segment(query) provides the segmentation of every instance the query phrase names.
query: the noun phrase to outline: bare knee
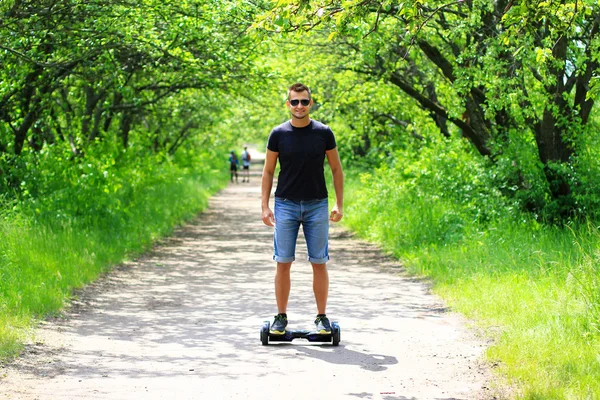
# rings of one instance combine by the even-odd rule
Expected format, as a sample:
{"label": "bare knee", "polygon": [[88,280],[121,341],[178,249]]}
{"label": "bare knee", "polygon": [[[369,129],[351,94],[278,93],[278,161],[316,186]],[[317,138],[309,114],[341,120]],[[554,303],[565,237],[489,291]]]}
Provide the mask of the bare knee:
{"label": "bare knee", "polygon": [[314,272],[323,272],[327,270],[325,262],[324,264],[319,264],[311,263],[312,267]]}
{"label": "bare knee", "polygon": [[293,262],[285,263],[279,263],[278,261],[277,266],[277,272],[280,273],[289,273],[291,269],[292,263]]}

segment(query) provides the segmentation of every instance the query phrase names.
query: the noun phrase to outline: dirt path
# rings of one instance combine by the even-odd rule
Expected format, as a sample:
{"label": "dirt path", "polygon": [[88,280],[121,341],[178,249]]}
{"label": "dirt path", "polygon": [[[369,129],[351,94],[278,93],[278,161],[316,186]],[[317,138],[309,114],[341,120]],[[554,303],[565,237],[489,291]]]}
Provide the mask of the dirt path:
{"label": "dirt path", "polygon": [[[328,315],[339,322],[342,329],[342,341],[338,347],[311,344],[297,339],[291,344],[262,346],[258,335],[263,320],[271,319],[275,311],[273,283],[272,230],[260,222],[260,197],[258,176],[250,183],[232,184],[212,199],[208,210],[155,247],[153,251],[136,261],[120,266],[111,274],[85,290],[63,319],[50,321],[42,326],[36,340],[16,362],[0,369],[0,399],[263,399],[271,398],[304,399],[492,399],[487,380],[490,375],[480,359],[486,345],[470,332],[461,317],[447,311],[439,299],[429,293],[426,285],[404,275],[399,265],[372,246],[355,238],[339,227],[332,228],[330,275],[331,282]],[[315,313],[310,270],[302,240],[292,272],[292,290],[288,313],[291,328],[310,329]]]}

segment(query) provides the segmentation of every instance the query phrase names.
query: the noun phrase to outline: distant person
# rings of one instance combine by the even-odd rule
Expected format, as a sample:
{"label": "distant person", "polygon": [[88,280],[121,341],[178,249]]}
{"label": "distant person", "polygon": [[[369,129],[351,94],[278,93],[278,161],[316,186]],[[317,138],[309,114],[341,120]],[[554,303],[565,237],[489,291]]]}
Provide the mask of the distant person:
{"label": "distant person", "polygon": [[238,183],[238,172],[237,174],[239,164],[239,160],[237,156],[234,151],[231,151],[229,158],[230,166],[231,181],[233,184],[234,178],[235,175],[235,182]]}
{"label": "distant person", "polygon": [[[309,113],[313,104],[310,89],[301,83],[296,83],[289,88],[286,103],[291,115],[290,120],[274,128],[271,132],[268,139],[261,189],[262,221],[269,226],[274,226],[274,259],[277,263],[275,279],[275,291],[278,313],[275,317],[270,329],[270,334],[285,334],[287,323],[287,308],[291,285],[290,276],[291,265],[295,258],[296,243],[300,225],[302,225],[308,251],[308,261],[312,264],[313,276],[313,290],[316,302],[317,314],[315,321],[316,332],[323,334],[331,334],[331,325],[326,313],[329,281],[326,263],[329,259],[328,248],[328,237],[329,221],[336,222],[341,221],[343,214],[343,189],[344,177],[334,134],[328,126],[309,117]],[[331,169],[335,194],[335,202],[330,215],[328,211],[328,195],[324,174],[324,162],[326,156]],[[269,207],[269,202],[277,160],[280,167],[274,203],[274,214]]]}
{"label": "distant person", "polygon": [[243,181],[241,182],[249,182],[249,169],[251,161],[251,156],[248,150],[247,146],[245,146],[241,158],[242,156],[243,176]]}

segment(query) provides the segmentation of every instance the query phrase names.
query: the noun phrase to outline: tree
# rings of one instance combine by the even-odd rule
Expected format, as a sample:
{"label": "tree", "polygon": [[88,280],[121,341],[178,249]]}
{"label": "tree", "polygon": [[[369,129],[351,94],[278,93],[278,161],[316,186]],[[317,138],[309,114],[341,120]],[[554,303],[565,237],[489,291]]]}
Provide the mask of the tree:
{"label": "tree", "polygon": [[252,66],[252,46],[243,32],[252,20],[254,10],[251,4],[233,1],[226,2],[202,1],[173,5],[150,1],[142,3],[126,1],[104,3],[95,1],[46,0],[42,1],[20,1],[4,5],[0,31],[3,71],[0,93],[1,119],[13,134],[12,145],[3,140],[3,148],[17,155],[21,153],[27,139],[37,151],[44,140],[55,141],[71,136],[73,151],[104,135],[118,117],[117,136],[125,148],[132,125],[138,123],[149,107],[155,108],[168,97],[189,89],[201,91],[226,91],[250,74]]}
{"label": "tree", "polygon": [[264,76],[254,64],[256,44],[244,33],[260,9],[260,2],[203,0],[175,3],[165,3],[161,1],[34,0],[20,0],[0,3],[0,173],[13,188],[19,190],[24,177],[17,172],[36,168],[36,160],[22,161],[30,155],[46,151],[62,152],[65,148],[70,154],[65,164],[84,158],[99,141],[113,141],[125,150],[133,144],[149,152],[163,152],[173,155],[185,141],[198,134],[213,134],[208,126],[226,106],[222,104],[224,96],[245,85],[256,85]]}
{"label": "tree", "polygon": [[[460,0],[450,2],[344,1],[281,1],[255,24],[268,30],[292,32],[330,29],[330,39],[341,39],[357,49],[357,61],[351,66],[374,81],[385,80],[409,96],[429,115],[441,134],[449,137],[454,131],[469,139],[478,153],[497,164],[510,165],[503,178],[514,182],[499,182],[499,186],[517,186],[520,192],[529,192],[523,207],[538,212],[544,208],[558,218],[570,216],[576,208],[572,190],[576,182],[575,160],[578,155],[578,137],[587,133],[593,107],[594,79],[598,74],[600,7],[593,1],[529,2]],[[529,146],[535,147],[543,181],[533,182],[536,171],[528,170],[521,158]]]}

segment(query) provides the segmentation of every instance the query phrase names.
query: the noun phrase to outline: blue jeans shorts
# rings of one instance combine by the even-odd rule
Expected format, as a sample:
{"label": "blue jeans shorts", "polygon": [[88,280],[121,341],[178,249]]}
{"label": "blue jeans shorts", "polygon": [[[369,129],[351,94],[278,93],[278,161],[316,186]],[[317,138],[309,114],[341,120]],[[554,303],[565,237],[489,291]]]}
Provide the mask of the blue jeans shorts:
{"label": "blue jeans shorts", "polygon": [[328,249],[328,234],[329,224],[328,199],[312,200],[297,200],[285,199],[276,197],[274,208],[275,225],[274,238],[274,260],[280,263],[287,263],[295,260],[295,248],[300,225],[302,224],[308,252],[308,261],[315,264],[324,264],[329,260]]}

